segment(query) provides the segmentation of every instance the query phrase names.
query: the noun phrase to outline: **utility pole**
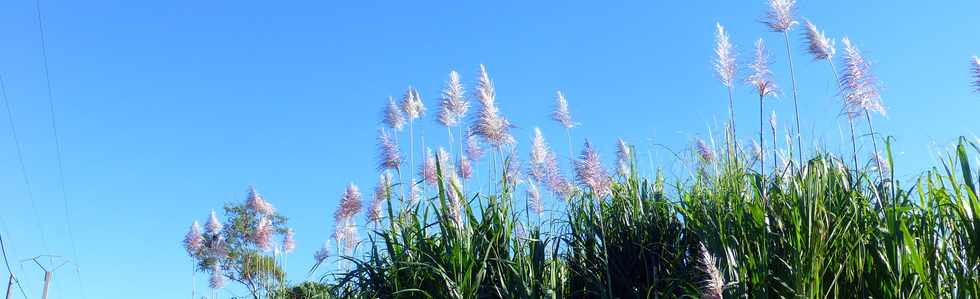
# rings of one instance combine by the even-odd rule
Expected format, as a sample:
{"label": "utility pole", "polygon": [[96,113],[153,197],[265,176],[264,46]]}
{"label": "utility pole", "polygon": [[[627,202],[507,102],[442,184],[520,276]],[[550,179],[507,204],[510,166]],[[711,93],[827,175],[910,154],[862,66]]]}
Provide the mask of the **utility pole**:
{"label": "utility pole", "polygon": [[13,297],[13,286],[15,279],[13,273],[10,273],[6,293],[6,299],[12,299]]}
{"label": "utility pole", "polygon": [[[21,263],[30,262],[32,261],[36,265],[44,272],[44,283],[43,288],[42,299],[47,299],[50,285],[51,281],[52,281],[54,272],[61,268],[63,266],[72,262],[67,259],[59,256],[51,255],[41,255],[33,258],[23,260]],[[38,260],[42,258],[48,258],[48,267],[46,267]],[[55,267],[55,260],[61,261]]]}

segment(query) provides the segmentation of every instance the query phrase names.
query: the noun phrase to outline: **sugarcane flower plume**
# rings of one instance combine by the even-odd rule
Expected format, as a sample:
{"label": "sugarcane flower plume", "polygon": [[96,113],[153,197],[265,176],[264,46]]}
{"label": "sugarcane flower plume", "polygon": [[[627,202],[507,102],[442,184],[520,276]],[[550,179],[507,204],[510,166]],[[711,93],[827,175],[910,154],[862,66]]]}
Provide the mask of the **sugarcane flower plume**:
{"label": "sugarcane flower plume", "polygon": [[450,78],[442,92],[442,98],[440,102],[440,110],[437,119],[441,124],[448,127],[452,127],[458,124],[460,120],[464,117],[469,108],[469,104],[465,98],[463,86],[460,82],[459,75],[455,70],[450,72]]}
{"label": "sugarcane flower plume", "polygon": [[737,73],[736,58],[736,54],[725,29],[720,23],[716,23],[716,35],[715,39],[716,43],[715,50],[716,57],[714,63],[714,68],[717,75],[725,87],[732,87]]}
{"label": "sugarcane flower plume", "polygon": [[552,114],[552,119],[560,123],[565,128],[569,129],[575,126],[575,124],[572,119],[569,107],[566,99],[561,91],[556,91],[556,102],[554,110]]}
{"label": "sugarcane flower plume", "polygon": [[216,214],[214,210],[212,210],[208,221],[206,224],[205,228],[206,235],[214,237],[220,235],[221,231],[223,227],[221,223],[218,220]]}
{"label": "sugarcane flower plume", "polygon": [[209,284],[210,288],[215,289],[220,289],[224,287],[224,277],[222,268],[216,263],[212,266],[210,279],[209,280]]}
{"label": "sugarcane flower plume", "polygon": [[575,162],[576,174],[576,178],[580,184],[584,185],[590,188],[596,197],[603,197],[611,194],[611,184],[609,176],[601,164],[598,152],[593,147],[590,142],[586,141],[585,146],[581,154],[580,159]]}
{"label": "sugarcane flower plume", "polygon": [[422,195],[422,190],[419,184],[415,184],[413,183],[409,191],[409,203],[413,206],[419,203],[423,194]]}
{"label": "sugarcane flower plume", "polygon": [[431,148],[427,148],[423,162],[419,169],[418,175],[423,178],[424,182],[430,185],[434,186],[438,183],[436,164],[436,159],[433,155]]}
{"label": "sugarcane flower plume", "polygon": [[274,232],[274,228],[271,221],[266,217],[262,217],[259,221],[255,229],[253,237],[256,247],[263,251],[267,251],[271,249],[272,245],[272,237]]}
{"label": "sugarcane flower plume", "polygon": [[358,187],[354,183],[349,183],[341,199],[339,207],[335,214],[335,221],[339,224],[347,222],[362,209],[361,194]]}
{"label": "sugarcane flower plume", "polygon": [[256,190],[254,186],[250,186],[247,192],[247,199],[246,203],[247,207],[255,211],[260,214],[265,215],[271,215],[275,213],[275,210],[271,204],[264,200],[264,199]]}
{"label": "sugarcane flower plume", "polygon": [[766,19],[764,22],[773,32],[784,32],[788,30],[797,23],[794,19],[794,10],[795,0],[768,0],[769,8]]}
{"label": "sugarcane flower plume", "polygon": [[464,179],[468,179],[472,177],[473,173],[472,165],[469,159],[465,156],[461,155],[458,162],[459,165],[457,169],[457,174]]}
{"label": "sugarcane flower plume", "polygon": [[885,177],[881,179],[884,180],[890,177],[891,171],[888,161],[880,153],[876,153],[872,155],[872,157],[875,163],[875,167],[880,170]]}
{"label": "sugarcane flower plume", "polygon": [[513,144],[515,141],[513,137],[510,133],[512,126],[510,122],[500,114],[499,110],[495,102],[495,93],[493,84],[488,75],[484,66],[481,65],[477,88],[477,95],[481,106],[476,119],[472,126],[473,133],[480,136],[489,144],[498,149],[505,145]]}
{"label": "sugarcane flower plume", "polygon": [[834,41],[830,39],[811,22],[807,19],[805,22],[806,27],[805,38],[807,42],[807,51],[813,56],[814,60],[828,60],[832,59],[835,53],[835,48]]}
{"label": "sugarcane flower plume", "polygon": [[329,240],[328,240],[323,243],[323,244],[319,250],[314,254],[314,259],[317,264],[319,264],[326,260],[330,255],[330,245]]}
{"label": "sugarcane flower plume", "polygon": [[379,181],[377,186],[375,187],[373,199],[367,212],[367,217],[368,223],[379,223],[383,215],[383,206],[388,198],[388,191],[391,186],[391,177],[390,173],[386,172],[379,176]]}
{"label": "sugarcane flower plume", "polygon": [[505,161],[506,166],[505,171],[505,179],[507,183],[512,184],[518,184],[523,183],[523,178],[521,175],[521,162],[519,158],[516,146],[512,147]]}
{"label": "sugarcane flower plume", "polygon": [[696,150],[702,161],[709,164],[714,162],[716,158],[715,153],[711,146],[705,143],[705,141],[701,139],[697,139],[696,144]]}
{"label": "sugarcane flower plume", "polygon": [[296,244],[294,238],[294,231],[291,229],[287,229],[284,237],[282,247],[285,253],[287,254],[291,253],[295,250]]}
{"label": "sugarcane flower plume", "polygon": [[535,127],[530,152],[529,170],[528,172],[530,177],[534,180],[541,182],[545,181],[547,177],[547,173],[546,164],[550,150],[539,128]]}
{"label": "sugarcane flower plume", "polygon": [[980,93],[980,57],[976,56],[973,56],[972,63],[972,68],[973,76],[975,80],[972,85],[977,89],[975,91],[979,93]]}
{"label": "sugarcane flower plume", "polygon": [[764,41],[760,37],[755,44],[755,58],[752,64],[749,66],[752,72],[747,79],[748,83],[755,88],[760,97],[773,96],[776,94],[777,90],[770,67],[769,54],[765,47]]}
{"label": "sugarcane flower plume", "polygon": [[775,132],[777,128],[777,115],[775,111],[771,111],[771,114],[769,120],[770,127],[773,133],[774,132]]}
{"label": "sugarcane flower plume", "polygon": [[407,116],[409,120],[413,120],[418,118],[424,115],[425,108],[416,89],[410,86],[407,89],[401,103],[402,109]]}
{"label": "sugarcane flower plume", "polygon": [[632,155],[632,151],[628,144],[627,145],[623,139],[618,139],[617,144],[617,151],[616,153],[617,157],[618,171],[620,175],[625,177],[629,175],[630,165],[630,161]]}
{"label": "sugarcane flower plume", "polygon": [[530,210],[539,215],[543,213],[544,209],[541,197],[540,191],[536,184],[533,181],[528,184],[526,191],[527,199],[527,203]]}
{"label": "sugarcane flower plume", "polygon": [[404,116],[401,110],[392,97],[388,97],[388,103],[383,111],[382,116],[382,121],[387,127],[392,129],[398,131],[402,130],[406,121]]}
{"label": "sugarcane flower plume", "polygon": [[554,193],[558,195],[571,195],[575,190],[575,186],[564,177],[561,173],[556,154],[553,152],[549,152],[544,166],[544,170],[546,179],[546,187]]}
{"label": "sugarcane flower plume", "polygon": [[451,161],[452,156],[444,147],[440,146],[437,151],[437,159],[439,163],[438,165],[441,170],[441,174],[446,175],[454,172],[454,167],[452,159]]}
{"label": "sugarcane flower plume", "polygon": [[482,157],[484,153],[476,134],[469,129],[466,134],[467,137],[466,142],[466,154],[469,159],[474,162],[479,161]]}
{"label": "sugarcane flower plume", "polygon": [[723,298],[723,290],[725,284],[720,272],[717,268],[716,259],[706,248],[702,242],[699,246],[698,262],[697,266],[701,273],[706,277],[700,287],[700,289],[702,294],[701,299],[719,299]]}
{"label": "sugarcane flower plume", "polygon": [[886,113],[885,108],[881,103],[880,98],[880,94],[876,79],[872,73],[869,64],[857,48],[852,44],[848,38],[843,38],[842,41],[844,45],[844,64],[840,83],[845,101],[845,111],[849,118],[854,118],[863,113],[870,112],[877,112],[883,115]]}
{"label": "sugarcane flower plume", "polygon": [[457,176],[453,175],[449,177],[448,184],[446,187],[446,191],[449,207],[447,207],[450,217],[456,225],[460,225],[462,222],[462,203],[463,201],[460,197],[463,192],[461,189],[461,185]]}
{"label": "sugarcane flower plume", "polygon": [[760,145],[757,141],[753,139],[751,145],[751,146],[753,157],[756,161],[763,161],[764,157],[764,151]]}
{"label": "sugarcane flower plume", "polygon": [[201,229],[197,221],[193,221],[191,226],[183,241],[184,246],[189,255],[194,255],[199,252],[203,245],[204,241],[201,231]]}
{"label": "sugarcane flower plume", "polygon": [[378,142],[379,152],[379,159],[378,170],[394,170],[398,169],[401,163],[401,155],[397,144],[384,128],[379,129]]}

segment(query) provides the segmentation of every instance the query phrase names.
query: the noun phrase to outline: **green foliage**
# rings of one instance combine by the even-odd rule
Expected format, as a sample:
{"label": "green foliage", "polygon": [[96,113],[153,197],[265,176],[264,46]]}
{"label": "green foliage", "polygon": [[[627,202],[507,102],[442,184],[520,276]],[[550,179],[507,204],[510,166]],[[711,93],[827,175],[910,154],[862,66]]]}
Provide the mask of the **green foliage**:
{"label": "green foliage", "polygon": [[286,226],[287,218],[277,213],[270,215],[262,215],[244,203],[227,203],[224,208],[226,220],[220,236],[204,236],[206,245],[197,252],[191,254],[197,264],[197,271],[209,273],[213,272],[215,266],[220,267],[222,275],[227,279],[245,286],[252,298],[258,298],[263,291],[268,292],[282,286],[285,278],[285,273],[276,257],[267,255],[257,245],[253,237],[258,223],[262,217],[267,217],[271,222],[275,234],[285,234],[287,230]]}
{"label": "green foliage", "polygon": [[[792,165],[766,177],[755,171],[750,160],[737,153],[713,164],[702,161],[690,183],[678,182],[668,190],[661,175],[649,181],[634,174],[614,182],[612,196],[597,197],[587,190],[570,197],[562,217],[533,222],[521,207],[513,185],[503,175],[495,193],[466,195],[459,185],[440,177],[436,195],[415,205],[395,209],[397,184],[389,190],[388,222],[371,233],[370,246],[364,257],[350,259],[356,267],[338,277],[336,290],[342,298],[623,298],[700,297],[708,284],[709,271],[700,259],[699,245],[703,243],[709,255],[717,258],[725,297],[785,297],[810,298],[863,297],[886,298],[974,298],[980,295],[980,220],[975,178],[980,177],[969,159],[980,151],[975,144],[964,139],[940,169],[927,172],[911,186],[904,186],[891,177],[880,178],[877,171],[848,169],[840,158],[820,153],[799,167]],[[453,217],[453,197],[463,198],[459,220]]]}

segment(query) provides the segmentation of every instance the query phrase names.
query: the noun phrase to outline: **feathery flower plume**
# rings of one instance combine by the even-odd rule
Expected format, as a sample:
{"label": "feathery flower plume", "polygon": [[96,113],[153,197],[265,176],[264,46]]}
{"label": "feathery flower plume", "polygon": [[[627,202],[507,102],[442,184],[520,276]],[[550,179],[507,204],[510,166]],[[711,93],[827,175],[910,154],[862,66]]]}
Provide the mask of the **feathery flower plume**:
{"label": "feathery flower plume", "polygon": [[753,156],[754,159],[758,161],[764,161],[764,152],[761,146],[757,141],[753,139],[751,145]]}
{"label": "feathery flower plume", "polygon": [[724,282],[722,277],[716,266],[716,259],[706,248],[702,242],[699,247],[698,268],[706,277],[701,286],[702,299],[719,299],[723,298],[723,294]]}
{"label": "feathery flower plume", "polygon": [[772,77],[772,73],[769,67],[771,63],[769,60],[769,54],[766,49],[763,39],[759,38],[755,44],[755,59],[751,65],[749,66],[753,73],[747,78],[747,82],[752,86],[756,88],[759,97],[772,96],[777,92],[777,87]]}
{"label": "feathery flower plume", "polygon": [[794,10],[795,0],[769,0],[769,9],[766,20],[764,22],[773,32],[785,32],[794,25],[798,23],[793,18]]}
{"label": "feathery flower plume", "polygon": [[462,201],[459,194],[463,191],[456,188],[461,188],[461,186],[458,179],[455,175],[449,176],[449,184],[446,191],[449,205],[448,209],[449,211],[449,215],[456,225],[460,225],[462,222]]}
{"label": "feathery flower plume", "polygon": [[575,162],[576,173],[576,178],[580,184],[584,185],[590,188],[596,197],[602,197],[611,194],[610,179],[606,171],[601,164],[598,153],[592,146],[590,142],[586,141],[585,146],[581,154],[581,158]]}
{"label": "feathery flower plume", "polygon": [[521,222],[517,222],[515,226],[515,234],[518,239],[527,239],[527,234],[526,230]]}
{"label": "feathery flower plume", "polygon": [[341,199],[339,208],[335,213],[335,221],[339,224],[345,223],[347,222],[362,209],[361,194],[357,186],[353,183],[349,183]]}
{"label": "feathery flower plume", "polygon": [[627,145],[623,139],[618,139],[617,146],[617,157],[618,171],[620,175],[624,176],[629,176],[629,169],[630,171],[629,161],[631,158],[631,148]]}
{"label": "feathery flower plume", "polygon": [[518,156],[517,149],[515,146],[511,150],[506,159],[507,167],[505,170],[505,178],[508,183],[513,184],[519,184],[523,182],[523,178],[521,176],[521,162]]}
{"label": "feathery flower plume", "polygon": [[975,80],[972,85],[976,88],[976,92],[980,92],[980,57],[976,56],[973,56],[972,62],[972,66],[973,76]]}
{"label": "feathery flower plume", "polygon": [[451,154],[444,148],[440,146],[437,151],[437,159],[443,175],[446,176],[454,172],[453,168],[455,167],[452,162],[451,158]]}
{"label": "feathery flower plume", "polygon": [[396,131],[401,131],[403,128],[406,121],[404,116],[402,112],[392,97],[388,97],[388,103],[383,112],[382,122],[388,127]]}
{"label": "feathery flower plume", "polygon": [[442,98],[440,104],[440,110],[437,119],[442,125],[449,127],[455,126],[465,115],[468,110],[469,105],[464,96],[464,90],[457,72],[454,70],[450,72],[450,78],[442,92]]}
{"label": "feathery flower plume", "polygon": [[716,45],[715,49],[716,59],[714,63],[715,72],[725,87],[732,87],[737,73],[736,58],[733,45],[731,43],[724,27],[720,23],[716,23]]}
{"label": "feathery flower plume", "polygon": [[330,255],[330,245],[329,240],[328,240],[323,243],[323,244],[321,248],[314,254],[314,259],[317,264],[319,264],[326,260]]}
{"label": "feathery flower plume", "polygon": [[776,154],[778,159],[780,163],[779,170],[789,170],[790,168],[791,159],[789,158],[789,154],[784,150],[779,150]]}
{"label": "feathery flower plume", "polygon": [[697,139],[696,143],[696,147],[697,151],[703,162],[708,163],[713,163],[716,158],[714,150],[701,139]]}
{"label": "feathery flower plume", "polygon": [[466,136],[467,136],[466,147],[466,154],[470,161],[476,162],[480,160],[484,153],[482,148],[480,146],[479,140],[477,139],[475,134],[470,130],[468,130]]}
{"label": "feathery flower plume", "polygon": [[477,93],[481,108],[475,121],[472,127],[473,132],[481,137],[489,144],[496,148],[516,142],[509,131],[512,126],[509,121],[501,115],[495,101],[495,93],[493,84],[488,75],[484,66],[480,64],[480,75],[478,80]]}
{"label": "feathery flower plume", "polygon": [[219,236],[223,227],[221,223],[218,220],[216,214],[214,210],[212,210],[208,221],[205,227],[205,231],[208,236],[214,237]]}
{"label": "feathery flower plume", "polygon": [[434,186],[437,184],[436,159],[433,155],[431,148],[427,148],[423,162],[424,163],[420,166],[418,174],[423,178],[424,182],[430,185]]}
{"label": "feathery flower plume", "polygon": [[531,145],[529,167],[529,176],[534,180],[538,182],[544,182],[547,178],[548,175],[546,167],[547,160],[550,153],[550,150],[539,128],[535,127]]}
{"label": "feathery flower plume", "polygon": [[222,268],[216,263],[212,267],[211,276],[209,280],[209,284],[210,288],[215,289],[220,289],[224,287],[224,277]]}
{"label": "feathery flower plume", "polygon": [[409,86],[404,95],[401,103],[402,109],[409,119],[409,120],[413,120],[423,116],[425,112],[425,108],[416,89],[410,86]]}
{"label": "feathery flower plume", "polygon": [[877,168],[882,172],[879,172],[883,175],[882,180],[886,179],[890,175],[891,171],[888,161],[879,153],[874,153],[873,158]]}
{"label": "feathery flower plume", "polygon": [[554,153],[550,153],[546,168],[549,174],[546,183],[547,188],[557,195],[564,197],[570,195],[576,191],[575,185],[568,181],[565,177],[561,175],[556,158]]}
{"label": "feathery flower plume", "polygon": [[383,214],[383,206],[388,197],[388,190],[391,185],[391,177],[389,173],[385,172],[379,176],[379,181],[377,186],[375,187],[373,199],[367,212],[367,217],[368,223],[379,224]]}
{"label": "feathery flower plume", "polygon": [[294,231],[291,229],[287,229],[285,236],[283,240],[282,248],[286,254],[292,253],[295,249],[296,244],[294,238]]}
{"label": "feathery flower plume", "polygon": [[409,194],[409,201],[410,205],[414,205],[413,206],[419,202],[422,196],[422,191],[419,184],[412,184]]}
{"label": "feathery flower plume", "polygon": [[561,91],[557,91],[555,108],[552,114],[552,119],[558,122],[567,129],[569,129],[575,126],[575,124],[572,120],[570,111],[566,99]]}
{"label": "feathery flower plume", "polygon": [[378,168],[379,170],[390,169],[397,169],[401,163],[401,156],[398,147],[398,145],[387,132],[384,128],[379,129],[378,143],[380,160]]}
{"label": "feathery flower plume", "polygon": [[184,246],[189,255],[194,255],[203,247],[204,239],[201,233],[201,229],[197,221],[193,221],[191,226],[183,241]]}
{"label": "feathery flower plume", "polygon": [[808,20],[805,21],[806,28],[805,37],[808,46],[807,50],[814,58],[814,60],[830,60],[834,55],[836,50],[835,48],[834,41],[830,39],[812,23]]}
{"label": "feathery flower plume", "polygon": [[267,217],[262,217],[256,226],[255,231],[253,236],[253,240],[256,244],[256,247],[263,251],[267,251],[271,249],[272,246],[271,241],[272,243],[273,227],[271,222]]}
{"label": "feathery flower plume", "polygon": [[769,123],[772,131],[775,131],[777,127],[777,115],[775,111],[771,111],[771,114],[769,119]]}
{"label": "feathery flower plume", "polygon": [[541,198],[540,192],[536,184],[532,181],[533,182],[529,182],[528,187],[526,191],[529,209],[540,216],[544,210],[543,204]]}
{"label": "feathery flower plume", "polygon": [[264,200],[264,199],[256,190],[254,186],[250,186],[247,192],[247,199],[246,203],[247,207],[263,215],[271,215],[275,213],[275,209],[273,208],[271,204]]}
{"label": "feathery flower plume", "polygon": [[472,165],[469,158],[465,157],[461,155],[458,162],[459,166],[457,170],[458,172],[457,174],[464,179],[468,179],[472,177],[473,172]]}
{"label": "feathery flower plume", "polygon": [[881,104],[879,90],[876,79],[871,72],[870,65],[865,59],[858,49],[852,44],[848,38],[843,38],[842,41],[844,45],[844,64],[840,84],[845,97],[846,112],[851,119],[858,117],[861,113],[870,112],[877,112],[883,115],[886,113],[884,106]]}

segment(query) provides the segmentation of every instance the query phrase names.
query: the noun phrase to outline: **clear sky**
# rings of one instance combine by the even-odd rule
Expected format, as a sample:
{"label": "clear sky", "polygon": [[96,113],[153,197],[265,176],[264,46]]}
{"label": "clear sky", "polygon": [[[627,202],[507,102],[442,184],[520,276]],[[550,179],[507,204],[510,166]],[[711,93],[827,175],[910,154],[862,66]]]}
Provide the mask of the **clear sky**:
{"label": "clear sky", "polygon": [[[299,244],[289,263],[290,281],[303,281],[315,250],[332,233],[332,214],[345,185],[352,180],[367,191],[376,183],[375,135],[380,110],[388,96],[400,96],[408,85],[418,86],[430,112],[420,127],[429,144],[445,143],[445,130],[434,124],[436,97],[450,70],[458,70],[470,88],[479,64],[486,64],[496,84],[500,109],[518,126],[513,134],[526,145],[534,126],[540,126],[559,154],[567,151],[562,130],[547,118],[555,90],[564,90],[580,127],[572,131],[577,148],[587,136],[609,160],[618,136],[667,164],[672,158],[653,143],[684,151],[694,137],[716,136],[727,115],[727,93],[713,75],[711,64],[715,21],[725,24],[741,53],[739,64],[747,63],[753,41],[762,36],[771,46],[777,83],[787,91],[790,85],[782,38],[759,23],[765,8],[763,1],[647,1],[599,3],[594,1],[461,1],[445,3],[350,1],[259,2],[255,1],[85,1],[41,0],[69,211],[62,200],[34,1],[0,3],[0,67],[22,148],[36,211],[32,207],[5,115],[0,119],[0,225],[13,265],[32,298],[38,298],[42,274],[19,260],[40,254],[67,255],[80,265],[81,282],[72,270],[56,273],[52,298],[179,298],[191,295],[191,262],[179,244],[190,223],[229,201],[243,201],[246,187],[253,183],[290,221]],[[980,54],[978,1],[799,1],[799,11],[836,39],[846,34],[865,52],[884,87],[883,98],[890,114],[875,121],[882,132],[897,138],[898,173],[909,178],[935,164],[935,150],[944,148],[959,135],[974,136],[980,95],[970,92],[969,56]],[[804,131],[831,150],[841,149],[840,108],[829,67],[804,55],[799,26],[792,33]],[[739,137],[752,138],[758,122],[757,102],[747,87],[740,84],[735,92]],[[792,97],[786,94],[767,104],[779,113],[781,126],[791,121]],[[78,255],[73,254],[65,220],[70,215]],[[198,275],[198,290],[205,288],[204,275]]]}

